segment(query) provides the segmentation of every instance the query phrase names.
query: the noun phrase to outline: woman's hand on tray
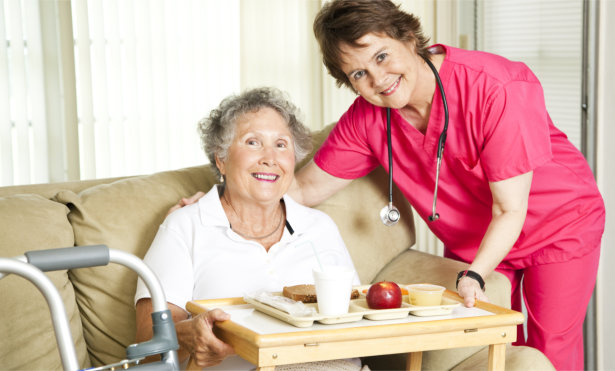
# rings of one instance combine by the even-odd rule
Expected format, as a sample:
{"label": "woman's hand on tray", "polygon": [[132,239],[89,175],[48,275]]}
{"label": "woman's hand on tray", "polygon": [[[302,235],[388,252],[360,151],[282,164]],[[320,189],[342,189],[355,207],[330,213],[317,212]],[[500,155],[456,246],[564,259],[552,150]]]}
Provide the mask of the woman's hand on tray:
{"label": "woman's hand on tray", "polygon": [[234,349],[228,344],[217,338],[213,331],[214,324],[217,322],[225,321],[230,319],[230,315],[219,309],[215,309],[201,313],[190,319],[176,323],[180,347],[190,353],[192,360],[200,367],[208,367],[218,364],[230,355],[235,354]]}

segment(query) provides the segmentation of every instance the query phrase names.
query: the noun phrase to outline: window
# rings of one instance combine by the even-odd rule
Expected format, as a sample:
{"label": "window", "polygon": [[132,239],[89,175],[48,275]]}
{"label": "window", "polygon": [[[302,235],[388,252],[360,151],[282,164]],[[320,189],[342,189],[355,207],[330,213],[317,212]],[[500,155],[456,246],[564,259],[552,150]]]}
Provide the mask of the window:
{"label": "window", "polygon": [[168,0],[146,1],[90,0],[72,2],[72,15],[75,44],[75,65],[77,88],[77,109],[79,121],[80,172],[83,179],[147,173],[205,163],[196,132],[196,123],[224,97],[239,90],[239,1],[174,1]]}
{"label": "window", "polygon": [[39,20],[39,7],[37,1],[25,1],[7,0],[0,4],[0,47],[0,185],[17,183],[40,182],[47,181],[47,142],[44,89],[43,80],[43,60]]}
{"label": "window", "polygon": [[0,70],[0,185],[23,184],[141,174],[206,163],[196,132],[196,123],[224,97],[240,89],[239,1],[165,0],[148,1],[98,0],[61,1],[7,0],[0,3],[0,41]]}
{"label": "window", "polygon": [[320,1],[256,0],[73,0],[5,0],[0,3],[0,38],[7,41],[0,48],[0,185],[22,184],[134,175],[201,164],[206,161],[196,134],[196,123],[229,94],[257,86],[275,86],[289,93],[290,99],[302,109],[306,125],[315,130],[337,119],[354,98],[353,94],[337,88],[325,72],[311,26],[314,16],[320,7]]}

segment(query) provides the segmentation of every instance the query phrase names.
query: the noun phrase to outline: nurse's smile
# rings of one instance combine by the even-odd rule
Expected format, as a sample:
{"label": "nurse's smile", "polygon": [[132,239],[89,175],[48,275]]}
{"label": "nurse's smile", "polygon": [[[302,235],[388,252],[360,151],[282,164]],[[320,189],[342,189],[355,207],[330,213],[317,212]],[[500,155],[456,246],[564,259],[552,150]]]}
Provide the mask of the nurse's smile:
{"label": "nurse's smile", "polygon": [[382,92],[381,93],[382,95],[387,96],[391,95],[392,94],[396,91],[400,84],[401,80],[401,76],[399,76],[399,77],[389,88]]}

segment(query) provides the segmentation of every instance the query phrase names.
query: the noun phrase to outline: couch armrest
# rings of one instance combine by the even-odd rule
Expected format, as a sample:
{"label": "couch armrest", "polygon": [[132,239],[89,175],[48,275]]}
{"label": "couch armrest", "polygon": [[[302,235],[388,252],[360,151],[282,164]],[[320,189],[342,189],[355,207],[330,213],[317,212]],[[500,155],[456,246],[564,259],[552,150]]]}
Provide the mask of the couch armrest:
{"label": "couch armrest", "polygon": [[[393,281],[401,283],[431,283],[441,285],[454,292],[457,272],[468,268],[468,264],[454,260],[415,250],[410,249],[403,252],[395,258],[380,271],[372,282],[377,282],[383,280]],[[485,292],[491,303],[510,309],[511,283],[502,273],[494,272],[485,279]]]}

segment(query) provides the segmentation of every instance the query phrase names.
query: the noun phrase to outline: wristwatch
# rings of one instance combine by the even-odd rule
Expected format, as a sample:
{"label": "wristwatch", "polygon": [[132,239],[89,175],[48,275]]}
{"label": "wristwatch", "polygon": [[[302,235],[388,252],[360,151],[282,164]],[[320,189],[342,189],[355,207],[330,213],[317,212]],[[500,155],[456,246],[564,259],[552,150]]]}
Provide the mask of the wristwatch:
{"label": "wristwatch", "polygon": [[456,289],[458,286],[458,284],[461,279],[466,276],[475,280],[479,283],[481,290],[485,291],[485,283],[481,275],[471,270],[463,270],[465,271],[460,271],[457,276],[456,285]]}

